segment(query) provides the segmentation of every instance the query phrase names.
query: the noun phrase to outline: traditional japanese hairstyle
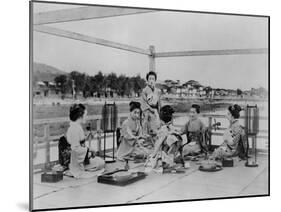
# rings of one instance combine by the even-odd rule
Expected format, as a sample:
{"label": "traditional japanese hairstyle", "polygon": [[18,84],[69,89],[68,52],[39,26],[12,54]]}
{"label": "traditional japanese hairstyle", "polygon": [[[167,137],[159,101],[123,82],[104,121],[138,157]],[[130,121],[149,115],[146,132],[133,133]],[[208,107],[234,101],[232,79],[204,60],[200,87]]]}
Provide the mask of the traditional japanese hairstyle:
{"label": "traditional japanese hairstyle", "polygon": [[195,108],[196,111],[199,115],[200,111],[200,106],[196,104],[192,104],[191,108]]}
{"label": "traditional japanese hairstyle", "polygon": [[233,105],[228,107],[228,109],[233,117],[236,119],[238,119],[240,116],[240,112],[242,109],[239,105],[235,104]]}
{"label": "traditional japanese hairstyle", "polygon": [[141,109],[141,104],[140,103],[135,101],[131,101],[129,104],[130,108],[130,112],[131,112],[136,109]]}
{"label": "traditional japanese hairstyle", "polygon": [[146,80],[148,80],[149,76],[152,75],[156,78],[154,79],[157,80],[157,74],[153,71],[149,71],[151,72],[148,72],[146,76]]}
{"label": "traditional japanese hairstyle", "polygon": [[70,107],[70,111],[69,116],[71,121],[75,121],[84,115],[86,108],[83,104],[75,104]]}
{"label": "traditional japanese hairstyle", "polygon": [[164,105],[166,106],[161,107],[160,112],[160,119],[166,123],[170,122],[172,119],[172,114],[175,112],[173,108],[169,105]]}

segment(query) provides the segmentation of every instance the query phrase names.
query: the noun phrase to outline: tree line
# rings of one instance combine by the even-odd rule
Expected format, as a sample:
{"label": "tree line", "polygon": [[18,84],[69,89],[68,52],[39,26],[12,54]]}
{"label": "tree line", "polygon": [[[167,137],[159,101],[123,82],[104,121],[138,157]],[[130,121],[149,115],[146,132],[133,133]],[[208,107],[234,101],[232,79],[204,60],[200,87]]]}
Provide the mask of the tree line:
{"label": "tree line", "polygon": [[77,71],[72,71],[71,73],[63,75],[56,76],[54,80],[56,84],[57,89],[59,90],[63,97],[69,93],[73,94],[73,88],[76,94],[81,92],[84,98],[97,96],[98,97],[103,96],[107,97],[109,95],[113,96],[113,93],[117,94],[117,95],[122,97],[126,96],[130,96],[134,93],[138,95],[140,94],[146,83],[145,80],[140,77],[140,75],[129,77],[123,74],[117,76],[115,73],[103,74],[100,70],[95,76],[90,76],[85,73],[81,73]]}

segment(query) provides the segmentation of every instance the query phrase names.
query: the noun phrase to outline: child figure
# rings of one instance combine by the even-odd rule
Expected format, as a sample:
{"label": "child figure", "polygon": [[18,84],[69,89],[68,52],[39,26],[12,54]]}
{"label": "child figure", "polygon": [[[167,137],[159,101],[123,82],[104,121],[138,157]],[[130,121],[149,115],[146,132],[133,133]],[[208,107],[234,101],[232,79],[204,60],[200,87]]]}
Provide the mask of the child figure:
{"label": "child figure", "polygon": [[76,178],[87,178],[95,175],[92,174],[88,174],[85,172],[94,172],[101,169],[105,168],[105,162],[101,158],[97,157],[93,158],[89,151],[89,148],[85,144],[86,138],[85,134],[81,125],[85,123],[85,119],[87,114],[87,110],[83,104],[74,104],[70,109],[70,114],[69,116],[71,121],[70,126],[67,131],[66,135],[68,143],[71,145],[71,154],[69,168],[71,174]]}
{"label": "child figure", "polygon": [[206,128],[202,121],[198,118],[198,116],[200,112],[200,106],[196,104],[193,104],[190,109],[189,116],[190,119],[188,121],[184,126],[182,130],[182,134],[186,134],[187,138],[187,142],[183,147],[183,154],[184,156],[198,154],[202,151],[200,150],[206,150],[205,137],[204,135]]}
{"label": "child figure", "polygon": [[130,107],[130,114],[128,118],[123,122],[121,130],[120,145],[117,151],[117,157],[118,159],[123,161],[128,158],[131,157],[140,157],[144,158],[148,155],[149,150],[143,146],[144,140],[145,142],[145,138],[143,135],[142,128],[140,120],[141,108],[141,104],[138,102],[131,101],[129,105]]}
{"label": "child figure", "polygon": [[155,135],[160,126],[159,111],[161,106],[160,101],[160,96],[161,92],[157,87],[156,89],[155,85],[157,78],[157,76],[155,72],[151,71],[146,75],[147,85],[147,86],[143,89],[141,97],[142,103],[142,110],[144,114],[143,130],[145,135]]}

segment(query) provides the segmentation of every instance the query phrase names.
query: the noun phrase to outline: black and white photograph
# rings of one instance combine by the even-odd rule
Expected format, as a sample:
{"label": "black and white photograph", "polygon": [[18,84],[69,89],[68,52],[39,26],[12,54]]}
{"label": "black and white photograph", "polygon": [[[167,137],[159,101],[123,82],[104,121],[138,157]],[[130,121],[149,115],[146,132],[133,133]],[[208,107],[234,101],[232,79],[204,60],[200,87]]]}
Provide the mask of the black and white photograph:
{"label": "black and white photograph", "polygon": [[178,10],[155,8],[89,4],[30,1],[29,5],[30,19],[30,105],[31,109],[29,150],[30,162],[30,210],[42,210],[67,209],[175,202],[247,197],[258,197],[269,196],[269,155],[270,149],[269,130],[269,16],[244,14]]}

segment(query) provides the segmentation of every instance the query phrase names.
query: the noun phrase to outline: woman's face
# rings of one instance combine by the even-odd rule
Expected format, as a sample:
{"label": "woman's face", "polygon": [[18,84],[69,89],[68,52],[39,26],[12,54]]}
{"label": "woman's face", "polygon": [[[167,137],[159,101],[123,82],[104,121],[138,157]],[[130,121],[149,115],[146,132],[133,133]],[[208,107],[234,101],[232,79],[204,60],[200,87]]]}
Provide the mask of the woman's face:
{"label": "woman's face", "polygon": [[87,114],[87,110],[85,110],[83,115],[81,119],[81,123],[84,123],[82,124],[86,123]]}
{"label": "woman's face", "polygon": [[227,110],[226,116],[227,120],[232,121],[233,119],[233,117],[229,110]]}
{"label": "woman's face", "polygon": [[155,85],[156,80],[154,75],[149,75],[148,78],[148,84],[152,87],[156,86]]}
{"label": "woman's face", "polygon": [[189,115],[191,119],[195,119],[199,116],[198,115],[195,108],[190,108],[190,110]]}
{"label": "woman's face", "polygon": [[133,109],[135,110],[131,111],[131,116],[133,120],[136,120],[140,118],[140,109]]}

